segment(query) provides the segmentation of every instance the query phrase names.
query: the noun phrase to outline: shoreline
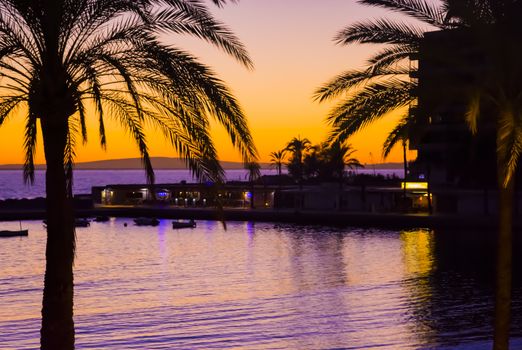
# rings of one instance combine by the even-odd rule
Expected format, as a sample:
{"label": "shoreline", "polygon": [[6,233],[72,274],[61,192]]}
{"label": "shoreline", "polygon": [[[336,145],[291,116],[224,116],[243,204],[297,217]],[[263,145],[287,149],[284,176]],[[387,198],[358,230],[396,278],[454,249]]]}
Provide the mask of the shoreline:
{"label": "shoreline", "polygon": [[[330,211],[257,209],[242,209],[224,208],[221,212],[214,208],[177,208],[113,206],[87,209],[76,209],[77,217],[92,217],[104,215],[115,217],[156,217],[160,219],[179,219],[241,221],[288,223],[300,225],[320,225],[371,228],[402,229],[422,228],[489,231],[496,230],[498,221],[495,215],[488,216],[442,215],[399,213],[334,212]],[[41,209],[17,210],[0,209],[0,221],[39,220],[45,219],[45,210]],[[514,228],[522,231],[522,221],[514,221]]]}

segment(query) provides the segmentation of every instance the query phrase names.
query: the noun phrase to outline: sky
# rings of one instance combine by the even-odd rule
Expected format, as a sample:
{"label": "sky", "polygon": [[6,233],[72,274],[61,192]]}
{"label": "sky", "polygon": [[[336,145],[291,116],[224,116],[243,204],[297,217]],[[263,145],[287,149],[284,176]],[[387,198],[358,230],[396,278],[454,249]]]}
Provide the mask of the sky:
{"label": "sky", "polygon": [[[198,56],[202,62],[212,67],[234,92],[245,112],[261,161],[268,162],[270,152],[281,149],[295,136],[306,137],[314,144],[322,142],[328,133],[329,127],[324,120],[335,103],[317,103],[312,98],[314,90],[341,72],[364,66],[366,60],[378,47],[365,45],[339,46],[332,39],[339,30],[356,21],[393,15],[382,10],[356,4],[355,0],[241,0],[236,4],[230,4],[221,9],[209,4],[216,17],[227,24],[247,47],[255,66],[254,70],[248,70],[233,59],[212,46],[192,38],[172,36],[167,39],[172,43]],[[99,147],[96,119],[91,117],[87,122],[89,140],[87,144],[77,146],[77,162],[108,159],[138,157],[139,153],[131,138],[119,126],[107,123],[107,151]],[[397,115],[390,115],[355,135],[349,141],[357,151],[355,155],[362,163],[378,163],[383,161],[381,149],[386,136],[397,120]],[[0,163],[23,163],[23,141],[24,119],[19,117],[6,121],[0,129],[0,146],[4,151],[0,156]],[[212,132],[221,160],[240,161],[240,155],[232,146],[224,130],[218,125],[214,125]],[[177,155],[173,149],[151,129],[147,131],[151,155],[173,157]],[[398,146],[386,160],[392,162],[402,162],[402,151]],[[37,147],[36,163],[44,163],[42,142]],[[409,157],[414,158],[414,152],[409,152]]]}

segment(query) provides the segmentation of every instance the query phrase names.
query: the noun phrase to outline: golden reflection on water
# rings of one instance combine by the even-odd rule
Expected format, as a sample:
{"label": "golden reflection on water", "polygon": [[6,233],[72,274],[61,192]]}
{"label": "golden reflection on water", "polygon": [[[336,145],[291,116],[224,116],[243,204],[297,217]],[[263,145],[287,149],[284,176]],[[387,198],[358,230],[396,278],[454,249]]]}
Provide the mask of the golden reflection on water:
{"label": "golden reflection on water", "polygon": [[425,276],[432,272],[434,260],[433,255],[433,231],[425,229],[419,229],[412,231],[402,231],[400,237],[403,244],[403,249],[404,263],[406,274],[410,276],[412,275]]}
{"label": "golden reflection on water", "polygon": [[410,326],[411,332],[419,337],[417,342],[429,344],[436,336],[434,328],[431,323],[433,321],[430,316],[429,304],[433,297],[432,285],[430,284],[429,277],[433,271],[434,267],[434,232],[427,229],[419,229],[411,231],[402,231],[400,235],[401,239],[405,274],[409,282],[404,283],[411,297],[411,315],[416,322],[412,322]]}

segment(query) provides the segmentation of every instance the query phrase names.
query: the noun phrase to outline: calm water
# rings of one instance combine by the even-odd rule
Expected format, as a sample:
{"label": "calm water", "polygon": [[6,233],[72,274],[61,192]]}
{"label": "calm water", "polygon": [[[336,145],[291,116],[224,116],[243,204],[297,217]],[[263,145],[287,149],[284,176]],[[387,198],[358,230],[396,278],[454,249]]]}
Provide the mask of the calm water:
{"label": "calm water", "polygon": [[[400,349],[487,349],[490,341],[492,305],[491,243],[474,235],[459,235],[421,230],[404,232],[281,225],[266,223],[229,223],[227,232],[216,222],[200,221],[196,229],[172,230],[167,220],[156,228],[122,226],[130,219],[113,219],[108,223],[93,223],[90,228],[77,229],[78,245],[75,272],[75,317],[78,349]],[[25,222],[30,231],[30,237],[0,240],[0,349],[33,349],[38,347],[44,264],[45,233],[40,222]],[[522,348],[522,285],[517,271],[514,306],[513,348]],[[1,223],[3,228],[15,228],[18,223]]]}
{"label": "calm water", "polygon": [[[143,170],[78,170],[74,172],[74,178],[73,191],[77,194],[91,193],[91,186],[104,186],[108,184],[143,184],[147,182]],[[30,186],[24,184],[22,171],[14,170],[2,170],[0,173],[0,199],[15,198],[32,198],[45,196],[45,172],[41,170],[36,171],[34,185]],[[183,180],[189,182],[195,181],[188,170],[156,170],[156,183],[177,183]],[[238,180],[245,181],[248,173],[244,170],[227,170],[226,175],[228,180]],[[396,169],[391,170],[382,169],[374,171],[378,174],[402,176],[403,172]],[[268,175],[275,175],[276,171],[272,169],[262,169],[260,173]],[[358,169],[357,173],[374,173],[373,169]]]}

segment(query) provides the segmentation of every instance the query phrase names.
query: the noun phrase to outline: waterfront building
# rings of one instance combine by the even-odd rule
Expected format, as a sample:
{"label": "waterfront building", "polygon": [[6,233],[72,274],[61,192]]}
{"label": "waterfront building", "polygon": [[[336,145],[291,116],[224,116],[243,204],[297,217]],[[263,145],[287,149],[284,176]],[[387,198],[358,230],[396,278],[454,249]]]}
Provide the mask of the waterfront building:
{"label": "waterfront building", "polygon": [[223,207],[248,208],[252,206],[252,201],[255,208],[268,208],[273,207],[275,186],[269,186],[261,184],[252,185],[242,182],[234,182],[218,187],[212,184],[198,183],[188,183],[183,182],[174,184],[157,184],[150,186],[139,184],[121,184],[92,187],[92,198],[94,206],[128,206],[155,205],[192,208],[216,207],[219,201]]}
{"label": "waterfront building", "polygon": [[417,158],[411,168],[412,175],[429,181],[435,192],[438,187],[475,188],[491,188],[496,186],[495,127],[493,120],[487,112],[487,106],[483,106],[477,132],[473,135],[465,118],[466,111],[469,105],[469,88],[479,82],[481,76],[488,67],[487,57],[477,49],[467,31],[458,29],[425,33],[418,54],[411,60],[416,60],[418,68],[413,78],[418,80],[418,88],[416,92],[419,104],[411,109],[410,113],[414,114],[414,122],[410,131],[410,148],[417,151]]}
{"label": "waterfront building", "polygon": [[[148,186],[136,184],[120,185],[110,185],[92,188],[92,199],[95,207],[127,206],[137,207],[142,206],[155,206],[179,208],[195,208],[216,207],[219,199],[221,206],[229,208],[252,208],[252,202],[255,209],[335,211],[384,213],[391,212],[424,212],[428,211],[428,205],[426,188],[420,188],[412,187],[405,190],[396,186],[384,185],[368,186],[363,184],[357,185],[344,185],[341,189],[338,183],[325,183],[300,187],[296,185],[275,185],[257,184],[253,186],[246,182],[232,182],[218,188],[209,185],[197,183],[159,184],[152,186]],[[404,205],[405,196],[408,201],[408,206]]]}
{"label": "waterfront building", "polygon": [[[414,123],[410,127],[410,148],[417,151],[417,159],[410,165],[410,179],[426,181],[429,183],[434,213],[482,215],[494,214],[497,210],[495,125],[493,115],[488,112],[488,105],[480,105],[481,111],[476,134],[472,133],[465,117],[469,104],[471,87],[480,82],[481,78],[491,65],[487,56],[475,45],[471,36],[465,29],[456,29],[425,33],[417,55],[410,57],[416,63],[417,69],[412,75],[412,79],[418,79],[417,97],[419,104],[410,108]],[[519,195],[516,202],[521,203]]]}

